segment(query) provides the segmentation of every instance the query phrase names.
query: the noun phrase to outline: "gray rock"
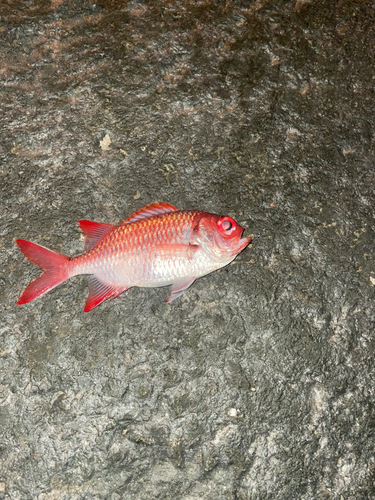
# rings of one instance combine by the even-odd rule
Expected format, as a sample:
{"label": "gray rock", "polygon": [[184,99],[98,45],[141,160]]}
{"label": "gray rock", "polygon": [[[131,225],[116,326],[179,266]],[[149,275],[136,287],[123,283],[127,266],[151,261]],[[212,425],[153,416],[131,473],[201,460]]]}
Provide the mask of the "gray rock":
{"label": "gray rock", "polygon": [[[0,336],[0,500],[151,500],[375,499],[374,374],[374,252],[374,39],[374,8],[371,2],[248,1],[218,2],[167,1],[25,2],[11,0],[0,6],[1,43],[0,228]],[[116,224],[136,209],[159,199],[185,209],[199,209],[232,216],[258,237],[229,267],[197,281],[181,298],[167,306],[167,289],[134,289],[84,315],[85,277],[76,277],[33,303],[16,307],[17,296],[39,271],[16,250],[15,238],[26,238],[68,255],[80,254],[83,245],[76,222],[83,218]]]}

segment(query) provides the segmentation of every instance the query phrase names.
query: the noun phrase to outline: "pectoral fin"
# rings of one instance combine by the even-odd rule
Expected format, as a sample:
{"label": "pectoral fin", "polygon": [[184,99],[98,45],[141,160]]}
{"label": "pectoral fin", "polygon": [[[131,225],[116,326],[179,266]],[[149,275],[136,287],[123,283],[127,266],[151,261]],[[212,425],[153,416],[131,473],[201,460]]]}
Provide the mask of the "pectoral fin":
{"label": "pectoral fin", "polygon": [[155,252],[159,257],[165,258],[174,258],[172,257],[192,259],[195,253],[201,246],[195,245],[173,244],[160,244],[154,246]]}
{"label": "pectoral fin", "polygon": [[195,281],[195,277],[187,277],[185,278],[180,278],[175,280],[172,286],[171,293],[167,301],[168,304],[184,293],[192,284]]}

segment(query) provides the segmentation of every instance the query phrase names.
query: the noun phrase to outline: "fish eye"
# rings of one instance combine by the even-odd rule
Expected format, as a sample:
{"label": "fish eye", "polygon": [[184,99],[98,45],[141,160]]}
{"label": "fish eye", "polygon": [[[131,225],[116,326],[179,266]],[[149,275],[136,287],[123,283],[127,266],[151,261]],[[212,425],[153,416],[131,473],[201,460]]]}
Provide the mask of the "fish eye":
{"label": "fish eye", "polygon": [[223,217],[218,220],[217,225],[220,231],[225,234],[227,235],[231,235],[236,229],[236,224],[234,220],[229,217]]}
{"label": "fish eye", "polygon": [[228,220],[224,220],[222,224],[222,228],[226,231],[229,231],[232,227],[232,223]]}

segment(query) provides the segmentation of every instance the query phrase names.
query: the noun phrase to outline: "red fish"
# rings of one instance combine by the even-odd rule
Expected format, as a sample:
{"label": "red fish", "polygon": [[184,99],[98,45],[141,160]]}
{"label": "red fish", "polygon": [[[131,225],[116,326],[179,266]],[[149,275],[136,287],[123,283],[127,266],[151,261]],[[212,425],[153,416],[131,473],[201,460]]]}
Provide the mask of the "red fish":
{"label": "red fish", "polygon": [[54,252],[44,247],[22,239],[15,240],[20,249],[29,260],[43,269],[44,273],[29,284],[19,298],[17,304],[25,304],[37,298],[73,276],[83,274],[90,275],[88,283],[89,294],[84,311],[89,311],[107,299],[115,297],[131,287],[157,287],[172,285],[171,293],[167,303],[179,296],[198,278],[227,265],[252,241],[251,237],[241,237],[244,229],[229,217],[198,211],[180,211],[170,204],[156,203],[145,207],[134,213],[118,226],[99,223],[82,220],[78,223],[85,237],[85,253],[72,258]]}

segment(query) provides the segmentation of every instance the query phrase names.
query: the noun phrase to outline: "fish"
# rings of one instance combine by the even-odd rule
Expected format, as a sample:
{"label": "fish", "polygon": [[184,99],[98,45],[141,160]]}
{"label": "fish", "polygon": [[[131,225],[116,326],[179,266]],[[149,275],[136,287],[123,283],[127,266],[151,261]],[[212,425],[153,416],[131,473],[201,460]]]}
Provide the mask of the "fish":
{"label": "fish", "polygon": [[17,245],[26,258],[45,271],[26,287],[17,301],[18,305],[29,303],[74,276],[83,274],[88,275],[88,296],[83,312],[88,312],[104,301],[118,296],[131,287],[159,287],[173,285],[167,303],[171,302],[184,293],[196,279],[228,265],[241,251],[251,243],[252,237],[242,237],[244,230],[233,218],[196,210],[180,210],[168,203],[157,202],[146,206],[136,211],[118,225],[100,223],[82,219],[78,223],[84,237],[84,253],[71,257],[60,254],[38,244],[22,239],[16,239]]}

